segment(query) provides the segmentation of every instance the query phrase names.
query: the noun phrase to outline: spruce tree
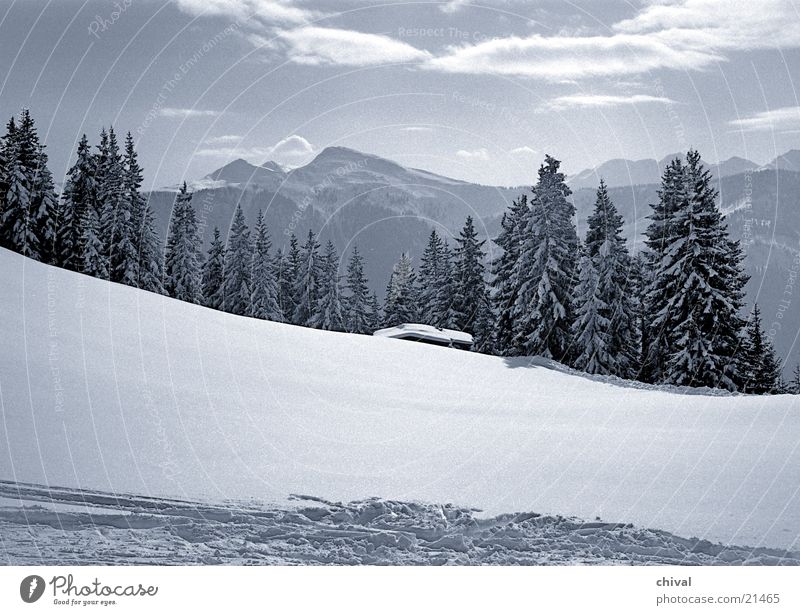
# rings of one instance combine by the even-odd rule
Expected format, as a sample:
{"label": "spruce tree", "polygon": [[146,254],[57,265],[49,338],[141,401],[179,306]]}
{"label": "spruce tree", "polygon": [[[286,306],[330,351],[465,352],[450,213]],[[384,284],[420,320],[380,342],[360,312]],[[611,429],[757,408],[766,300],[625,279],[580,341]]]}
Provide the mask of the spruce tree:
{"label": "spruce tree", "polygon": [[228,235],[227,246],[225,253],[225,263],[223,293],[223,300],[224,310],[233,314],[244,315],[249,314],[252,289],[251,273],[252,269],[252,249],[249,231],[240,205],[237,204],[232,224]]}
{"label": "spruce tree", "polygon": [[318,305],[311,325],[320,329],[335,331],[343,331],[345,327],[340,292],[340,276],[338,270],[339,261],[336,250],[332,242],[328,241],[320,270]]}
{"label": "spruce tree", "polygon": [[457,316],[455,310],[454,299],[455,267],[453,251],[448,242],[443,238],[440,252],[438,281],[436,283],[437,292],[434,307],[435,320],[432,324],[437,327],[453,329],[457,327],[456,320]]}
{"label": "spruce tree", "polygon": [[309,230],[308,238],[299,253],[299,266],[294,289],[293,299],[294,307],[293,323],[305,326],[313,326],[316,321],[318,303],[320,298],[320,280],[322,264],[319,252],[319,244],[313,231]]}
{"label": "spruce tree", "polygon": [[[16,130],[16,122],[13,115],[7,123],[6,135],[0,136],[0,212],[2,212],[3,205],[5,202],[5,196],[8,189],[8,165],[13,155],[11,148],[14,141],[14,134]],[[1,242],[3,237],[0,237]]]}
{"label": "spruce tree", "polygon": [[171,218],[165,254],[164,290],[173,298],[193,303],[202,303],[200,248],[200,241],[195,211],[191,204],[192,195],[184,183],[176,197]]}
{"label": "spruce tree", "polygon": [[130,261],[124,263],[121,275],[125,283],[133,285],[132,277],[136,276],[135,285],[147,291],[159,293],[163,293],[163,255],[158,234],[155,227],[155,218],[151,208],[141,192],[143,173],[139,163],[132,136],[129,131],[126,136],[123,164],[123,189],[125,197],[124,201],[131,222],[127,227],[130,233],[130,241],[134,255],[129,253]]}
{"label": "spruce tree", "polygon": [[287,321],[296,324],[304,324],[295,322],[294,317],[297,306],[295,302],[295,291],[300,273],[301,261],[299,242],[296,236],[292,232],[289,242],[289,248],[285,258],[285,262],[282,267],[280,282],[280,297],[282,313],[286,316]]}
{"label": "spruce tree", "polygon": [[793,394],[800,395],[800,363],[794,368],[791,382],[789,386],[789,391]]}
{"label": "spruce tree", "polygon": [[58,264],[59,258],[57,252],[57,231],[59,204],[59,199],[56,193],[52,174],[47,165],[48,158],[44,151],[45,146],[40,144],[38,148],[37,165],[34,180],[31,203],[33,223],[40,247],[40,253],[39,258],[45,263]]}
{"label": "spruce tree", "polygon": [[369,325],[372,332],[382,327],[383,325],[383,316],[380,302],[378,298],[377,293],[373,292],[370,299],[369,306]]}
{"label": "spruce tree", "polygon": [[456,246],[453,272],[454,276],[452,288],[453,323],[456,329],[472,334],[475,340],[474,347],[477,351],[486,348],[490,339],[492,320],[490,300],[485,278],[484,251],[485,240],[479,241],[472,217],[468,216],[456,242]]}
{"label": "spruce tree", "polygon": [[527,195],[523,194],[511,204],[508,211],[504,212],[501,222],[501,231],[495,242],[501,249],[501,254],[492,262],[492,285],[494,292],[492,299],[496,316],[493,334],[493,347],[496,354],[504,356],[514,353],[513,339],[515,331],[513,315],[519,287],[519,279],[514,273],[518,258],[521,241],[521,233],[528,211]]}
{"label": "spruce tree", "polygon": [[76,161],[68,171],[62,195],[61,215],[59,216],[58,247],[58,255],[61,266],[73,270],[82,271],[85,248],[84,241],[83,224],[87,217],[88,208],[96,208],[95,161],[85,134],[78,144]]}
{"label": "spruce tree", "polygon": [[47,167],[47,157],[41,144],[32,118],[28,110],[23,108],[19,122],[9,122],[7,133],[3,140],[2,155],[4,168],[0,186],[3,198],[0,202],[0,245],[34,259],[49,262],[54,262],[56,243],[56,222],[58,206],[51,173]]}
{"label": "spruce tree", "polygon": [[207,256],[202,268],[202,294],[205,306],[219,310],[223,309],[223,292],[225,257],[225,246],[221,239],[220,229],[215,226]]}
{"label": "spruce tree", "polygon": [[[611,374],[626,378],[633,378],[638,370],[639,341],[635,284],[631,277],[632,264],[625,240],[622,234],[623,220],[609,196],[605,183],[601,180],[597,193],[594,211],[589,217],[585,246],[586,254],[590,258],[597,280],[596,292],[598,301],[595,305],[600,311],[602,318],[599,323],[607,328],[603,331],[605,356],[596,358],[591,373]],[[573,353],[586,356],[577,341]],[[582,301],[587,301],[588,297],[582,297]]]}
{"label": "spruce tree", "polygon": [[81,227],[81,242],[82,250],[80,268],[83,273],[101,279],[108,279],[108,260],[105,253],[105,249],[100,230],[100,217],[96,206],[88,206]]}
{"label": "spruce tree", "polygon": [[156,225],[154,213],[147,203],[144,207],[141,228],[138,265],[138,287],[144,290],[160,294],[164,292],[163,284],[164,272],[164,255]]}
{"label": "spruce tree", "polygon": [[781,370],[772,343],[763,331],[759,306],[755,304],[750,318],[747,324],[743,341],[740,345],[738,353],[739,375],[743,383],[742,390],[747,393],[762,394],[769,394],[781,392]]}
{"label": "spruce tree", "polygon": [[671,299],[680,293],[678,278],[674,275],[672,251],[682,240],[682,232],[678,220],[679,212],[688,208],[688,197],[686,171],[680,158],[675,158],[663,172],[657,203],[651,205],[650,223],[645,233],[647,250],[645,257],[647,278],[643,295],[644,311],[648,314],[650,322],[645,335],[641,376],[643,380],[654,383],[664,382],[667,378],[667,363],[674,350],[671,332],[675,325]]}
{"label": "spruce tree", "polygon": [[345,318],[345,325],[348,332],[360,334],[368,334],[372,332],[372,325],[370,319],[370,301],[368,283],[363,268],[363,259],[358,250],[357,246],[354,246],[347,268],[346,283],[347,294],[343,302]]}
{"label": "spruce tree", "polygon": [[578,240],[573,220],[574,207],[567,197],[572,193],[565,181],[565,175],[559,171],[560,162],[548,155],[539,170],[538,182],[533,188],[520,243],[520,251],[514,271],[514,284],[519,288],[512,313],[515,329],[513,343],[515,354],[538,355],[563,361],[567,359],[570,351],[572,319],[572,295],[576,277]]}
{"label": "spruce tree", "polygon": [[109,280],[133,286],[138,286],[138,270],[139,256],[136,244],[136,222],[130,195],[126,187],[125,166],[123,157],[120,153],[115,131],[112,126],[107,134],[103,133],[101,137],[100,153],[97,159],[98,168],[97,185],[100,219],[100,231],[108,261]]}
{"label": "spruce tree", "polygon": [[250,315],[254,317],[279,322],[283,322],[283,316],[278,301],[278,288],[274,275],[273,266],[270,255],[271,243],[266,225],[261,211],[259,211],[254,229],[253,238],[252,267],[252,290],[250,306]]}
{"label": "spruce tree", "polygon": [[431,233],[426,247],[421,257],[418,274],[420,319],[423,323],[439,327],[444,318],[441,312],[440,285],[443,281],[443,269],[444,265],[442,261],[443,241],[434,229]]}
{"label": "spruce tree", "polygon": [[668,264],[661,274],[670,279],[665,286],[676,291],[668,300],[665,313],[669,317],[663,321],[670,339],[666,381],[678,385],[703,386],[735,389],[737,384],[735,354],[744,322],[738,314],[743,305],[744,289],[747,278],[742,268],[743,255],[738,243],[730,240],[723,218],[716,205],[717,191],[713,188],[711,174],[701,165],[699,152],[693,150],[687,153],[686,177],[688,199],[675,213],[678,239],[670,247],[665,257]]}
{"label": "spruce tree", "polygon": [[415,323],[418,319],[416,278],[410,257],[407,253],[403,253],[399,262],[394,265],[388,286],[383,310],[384,314],[384,326],[390,327],[406,323]]}
{"label": "spruce tree", "polygon": [[586,250],[580,259],[579,280],[575,290],[575,307],[576,319],[573,325],[574,355],[573,367],[591,374],[613,374],[616,370],[615,358],[610,352],[610,323],[608,305],[604,302],[594,261]]}

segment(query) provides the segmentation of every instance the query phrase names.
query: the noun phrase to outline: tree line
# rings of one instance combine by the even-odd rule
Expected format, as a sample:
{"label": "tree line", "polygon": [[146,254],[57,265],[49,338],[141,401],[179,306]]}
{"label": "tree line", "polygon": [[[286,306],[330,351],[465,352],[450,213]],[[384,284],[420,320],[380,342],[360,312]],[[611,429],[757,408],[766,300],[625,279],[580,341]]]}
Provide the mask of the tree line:
{"label": "tree line", "polygon": [[503,216],[496,243],[501,253],[490,262],[471,216],[452,243],[433,230],[415,271],[410,255],[404,253],[391,272],[383,304],[369,289],[362,256],[355,246],[341,277],[339,253],[330,241],[323,247],[312,230],[302,243],[292,234],[287,247],[274,249],[261,211],[250,229],[240,206],[236,208],[226,241],[217,227],[205,254],[191,193],[184,184],[176,196],[165,243],[157,235],[154,215],[141,192],[142,172],[130,132],[120,148],[114,129],[102,130],[94,152],[84,134],[59,198],[31,114],[24,109],[19,118],[11,118],[0,142],[0,245],[36,260],[231,313],[321,329],[369,334],[380,327],[415,322],[472,333],[477,351],[509,357],[539,355],[560,361],[584,372],[664,384],[714,387],[755,393],[800,392],[800,366],[789,384],[782,381],[780,364],[769,337],[763,332],[758,305],[744,318],[744,252],[731,238],[716,203],[717,194],[696,150],[672,161],[664,171],[657,203],[653,204],[643,252],[632,255],[622,232],[624,222],[601,180],[583,242],[578,239],[571,194],[558,160],[546,155],[533,188],[512,202]]}

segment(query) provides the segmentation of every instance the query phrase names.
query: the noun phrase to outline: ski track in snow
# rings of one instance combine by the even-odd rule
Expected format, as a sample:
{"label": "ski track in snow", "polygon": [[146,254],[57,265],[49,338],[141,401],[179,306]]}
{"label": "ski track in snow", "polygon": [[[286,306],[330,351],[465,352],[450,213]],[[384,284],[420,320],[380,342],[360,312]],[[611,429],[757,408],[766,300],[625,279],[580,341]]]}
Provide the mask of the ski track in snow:
{"label": "ski track in snow", "polygon": [[663,531],[637,528],[629,524],[586,522],[573,518],[525,513],[505,514],[490,518],[476,517],[476,510],[453,506],[370,499],[343,504],[309,496],[293,496],[294,505],[283,508],[264,507],[249,503],[202,503],[0,481],[0,531],[4,561],[10,565],[193,564],[281,565],[286,564],[379,565],[563,565],[586,564],[641,565],[800,565],[800,553],[760,548],[724,546],[702,540],[682,538]]}

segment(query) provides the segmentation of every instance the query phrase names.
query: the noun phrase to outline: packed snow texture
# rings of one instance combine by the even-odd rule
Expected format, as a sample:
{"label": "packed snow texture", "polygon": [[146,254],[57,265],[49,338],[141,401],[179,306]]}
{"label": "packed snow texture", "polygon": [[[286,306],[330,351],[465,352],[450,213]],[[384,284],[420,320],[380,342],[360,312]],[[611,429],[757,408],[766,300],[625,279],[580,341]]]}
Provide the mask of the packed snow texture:
{"label": "packed snow texture", "polygon": [[632,524],[725,544],[797,550],[800,522],[800,397],[686,395],[598,381],[521,358],[510,360],[405,341],[318,331],[234,316],[42,265],[0,250],[0,404],[0,479],[187,500],[253,500],[280,507],[293,492],[344,502],[369,498],[438,503],[483,510],[473,516],[491,517],[516,510]]}
{"label": "packed snow texture", "polygon": [[450,505],[433,505],[373,499],[341,504],[310,497],[294,497],[293,507],[267,508],[233,504],[217,505],[71,490],[52,489],[39,486],[0,482],[0,560],[14,565],[169,564],[256,564],[529,565],[589,564],[726,565],[799,565],[800,553],[727,546],[675,536],[664,531],[635,528],[628,524],[585,522],[576,519],[519,512],[481,519],[474,511]]}

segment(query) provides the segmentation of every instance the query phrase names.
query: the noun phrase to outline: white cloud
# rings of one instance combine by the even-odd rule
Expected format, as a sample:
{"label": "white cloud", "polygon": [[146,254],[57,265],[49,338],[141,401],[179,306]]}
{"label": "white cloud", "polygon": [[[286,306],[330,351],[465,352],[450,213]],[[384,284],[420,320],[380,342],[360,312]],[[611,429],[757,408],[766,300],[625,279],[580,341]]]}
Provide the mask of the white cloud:
{"label": "white cloud", "polygon": [[270,158],[280,164],[288,166],[294,166],[305,163],[312,157],[315,152],[314,146],[307,140],[301,136],[297,135],[291,135],[291,136],[281,140],[271,147],[269,153]]}
{"label": "white cloud", "polygon": [[800,107],[796,106],[785,107],[757,113],[748,117],[736,119],[729,122],[730,126],[736,129],[747,132],[754,131],[793,131],[800,129]]}
{"label": "white cloud", "polygon": [[167,118],[188,118],[211,117],[216,117],[220,115],[220,113],[215,111],[190,108],[183,108],[163,107],[158,112],[159,116]]}
{"label": "white cloud", "polygon": [[340,29],[315,27],[302,27],[278,33],[288,46],[288,57],[296,63],[313,65],[326,64],[345,66],[363,66],[390,63],[423,61],[431,57],[428,52],[387,36]]}
{"label": "white cloud", "polygon": [[305,22],[319,14],[317,13],[294,5],[290,2],[275,0],[177,0],[178,8],[192,15],[223,16],[240,21],[257,20],[272,23],[289,23],[296,24]]}
{"label": "white cloud", "polygon": [[228,135],[222,135],[206,139],[205,143],[210,145],[225,144],[240,142],[245,138],[240,135],[234,135],[230,134]]}
{"label": "white cloud", "polygon": [[485,41],[474,45],[450,46],[445,54],[432,59],[426,66],[432,69],[453,73],[522,76],[557,81],[598,76],[631,75],[662,68],[689,69],[701,67],[724,58],[710,50],[675,47],[652,36],[616,34],[611,36],[560,36],[548,37],[537,35],[526,37],[510,37]]}
{"label": "white cloud", "polygon": [[398,129],[403,132],[419,133],[426,132],[430,132],[433,130],[427,126],[405,126]]}
{"label": "white cloud", "polygon": [[525,156],[534,155],[538,152],[532,148],[528,146],[522,146],[509,150],[509,155],[520,156]]}
{"label": "white cloud", "polygon": [[[729,54],[737,50],[800,48],[800,11],[791,0],[646,0],[631,18],[615,22],[606,31],[563,30],[553,35],[512,36],[450,46],[435,54],[386,35],[342,29],[303,25],[324,14],[308,9],[306,4],[287,0],[176,0],[182,9],[193,14],[224,15],[242,21],[250,31],[248,38],[254,45],[274,49],[276,39],[289,59],[298,63],[316,65],[367,66],[388,63],[419,63],[423,68],[450,73],[520,76],[558,82],[597,77],[621,77],[644,74],[656,70],[701,70],[727,60]],[[470,4],[465,0],[452,0],[440,5],[441,10],[452,12]]]}
{"label": "white cloud", "polygon": [[464,160],[469,161],[488,161],[490,157],[487,148],[479,148],[474,150],[459,150],[456,152],[456,156]]}
{"label": "white cloud", "polygon": [[794,0],[760,0],[756,2],[744,0],[661,0],[649,4],[634,17],[615,24],[614,29],[619,32],[642,34],[655,34],[665,40],[673,40],[677,44],[687,45],[692,44],[719,49],[737,49],[741,50],[794,47],[800,46],[800,29],[796,26],[800,18],[800,10]]}
{"label": "white cloud", "polygon": [[[298,135],[291,135],[270,146],[258,146],[230,145],[231,141],[214,141],[210,139],[205,142],[210,146],[197,150],[196,155],[227,160],[241,158],[260,164],[268,160],[272,160],[283,166],[294,167],[307,163],[315,153],[315,148],[308,140]],[[233,137],[233,135],[227,135],[223,138]],[[219,144],[219,147],[212,147]]]}
{"label": "white cloud", "polygon": [[447,14],[452,14],[457,12],[463,7],[468,4],[469,0],[447,0],[449,1],[439,6],[441,11]]}
{"label": "white cloud", "polygon": [[444,54],[431,60],[427,65],[433,69],[454,73],[508,75],[547,79],[553,81],[603,76],[621,76],[639,74],[658,69],[698,70],[727,59],[727,54],[736,50],[800,47],[800,28],[795,26],[800,18],[800,11],[791,0],[765,0],[761,2],[721,0],[651,0],[634,17],[612,25],[610,34],[596,35],[514,36],[448,48]]}
{"label": "white cloud", "polygon": [[634,105],[648,103],[675,104],[677,102],[669,98],[639,94],[627,96],[613,95],[581,94],[579,95],[570,95],[558,97],[548,103],[548,108],[557,110],[571,108],[606,108],[627,105]]}

